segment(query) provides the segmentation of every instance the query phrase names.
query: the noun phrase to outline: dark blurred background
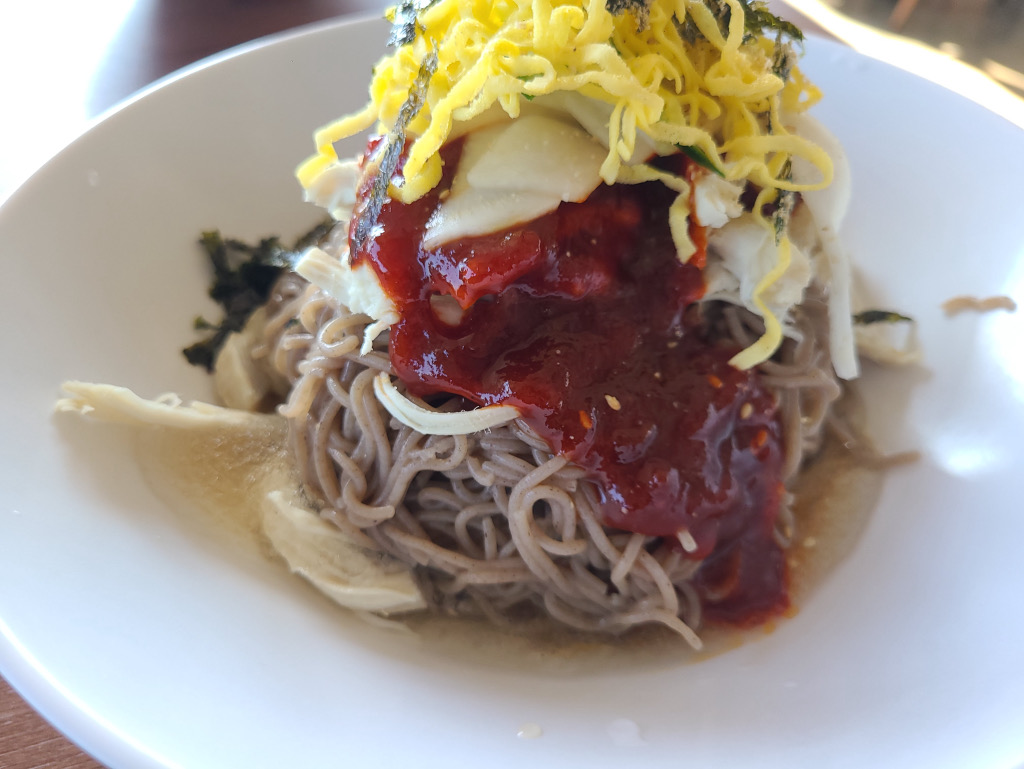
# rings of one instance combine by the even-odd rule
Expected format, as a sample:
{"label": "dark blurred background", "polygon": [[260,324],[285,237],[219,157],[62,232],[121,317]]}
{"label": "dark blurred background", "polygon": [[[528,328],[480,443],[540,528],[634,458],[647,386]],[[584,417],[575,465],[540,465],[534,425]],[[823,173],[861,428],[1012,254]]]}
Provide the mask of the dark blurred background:
{"label": "dark blurred background", "polygon": [[826,4],[851,18],[882,29],[898,33],[925,43],[977,67],[1019,94],[1024,96],[1024,0],[829,0]]}
{"label": "dark blurred background", "polygon": [[[215,52],[275,32],[345,14],[380,14],[388,3],[377,0],[137,0],[125,3],[109,0],[91,5],[124,5],[128,9],[100,67],[87,108],[95,115],[160,76]],[[1006,85],[1024,90],[1024,0],[818,0],[794,4],[796,8],[812,12],[815,5],[825,6],[866,24],[914,38],[987,71],[1005,76]],[[1014,69],[1016,75],[1003,72]]]}

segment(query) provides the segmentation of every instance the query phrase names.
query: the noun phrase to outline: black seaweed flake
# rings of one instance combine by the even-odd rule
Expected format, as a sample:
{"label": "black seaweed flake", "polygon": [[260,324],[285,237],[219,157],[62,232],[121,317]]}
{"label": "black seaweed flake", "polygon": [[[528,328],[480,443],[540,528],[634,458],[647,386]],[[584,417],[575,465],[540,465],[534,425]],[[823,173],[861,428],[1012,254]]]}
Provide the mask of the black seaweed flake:
{"label": "black seaweed flake", "polygon": [[207,371],[212,371],[216,356],[230,333],[241,330],[253,311],[265,303],[274,284],[283,270],[291,266],[298,252],[322,240],[334,223],[325,221],[297,240],[291,249],[284,247],[277,236],[263,238],[255,245],[229,238],[225,240],[217,230],[203,232],[200,241],[213,269],[214,278],[208,293],[223,309],[224,317],[220,323],[214,324],[201,317],[195,319],[193,325],[196,330],[210,332],[207,338],[184,349],[183,353],[190,364],[206,367]]}
{"label": "black seaweed flake", "polygon": [[418,22],[418,14],[435,4],[439,0],[406,0],[396,5],[393,10],[392,27],[387,44],[392,47],[399,47],[412,43],[415,39],[417,32],[422,29]]}
{"label": "black seaweed flake", "polygon": [[788,227],[789,220],[796,203],[797,195],[794,191],[784,191],[779,194],[776,210],[773,215],[772,221],[776,245],[780,242],[784,233]]}
{"label": "black seaweed flake", "polygon": [[878,323],[890,323],[913,322],[912,318],[897,312],[888,310],[873,309],[860,312],[853,316],[854,323],[860,325],[866,325]]}
{"label": "black seaweed flake", "polygon": [[[788,227],[790,218],[797,201],[797,192],[784,190],[779,192],[775,202],[775,208],[772,214],[772,224],[774,232],[776,245],[779,244]],[[792,181],[792,161],[787,159],[779,176],[780,180],[787,181]]]}
{"label": "black seaweed flake", "polygon": [[625,12],[631,13],[636,21],[637,31],[640,32],[647,28],[649,20],[649,10],[650,0],[606,0],[605,6],[607,11],[613,15],[618,16]]}
{"label": "black seaweed flake", "polygon": [[728,37],[729,26],[731,19],[732,9],[729,4],[721,0],[706,0],[705,4],[712,13],[718,23],[719,29],[723,37]]}
{"label": "black seaweed flake", "polygon": [[793,68],[796,64],[798,56],[794,49],[792,42],[785,40],[781,32],[777,32],[772,60],[772,72],[784,82],[788,82]]}
{"label": "black seaweed flake", "polygon": [[676,16],[675,25],[677,30],[683,40],[690,45],[696,44],[697,40],[703,38],[703,35],[690,15],[686,15],[685,19],[681,23]]}
{"label": "black seaweed flake", "polygon": [[[784,38],[799,42],[804,41],[804,35],[794,23],[782,19],[770,12],[766,4],[757,0],[738,0],[744,11],[744,22],[745,40],[749,41],[757,37],[774,33],[776,40],[776,51],[773,63],[775,71],[783,80],[787,80],[794,58],[791,47]],[[721,0],[706,0],[706,5],[715,17],[722,35],[727,36],[732,13],[732,7]],[[682,22],[677,21],[676,25],[681,37],[691,45],[704,36],[688,14]]]}

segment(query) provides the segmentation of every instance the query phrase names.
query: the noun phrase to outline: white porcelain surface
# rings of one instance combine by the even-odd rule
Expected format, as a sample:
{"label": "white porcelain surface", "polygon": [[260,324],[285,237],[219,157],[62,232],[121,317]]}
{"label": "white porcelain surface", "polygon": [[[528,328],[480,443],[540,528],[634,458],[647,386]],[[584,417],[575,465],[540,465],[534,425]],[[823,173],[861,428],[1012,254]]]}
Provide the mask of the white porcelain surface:
{"label": "white porcelain surface", "polygon": [[918,318],[928,363],[920,372],[875,372],[867,389],[875,431],[886,449],[920,448],[922,461],[890,474],[879,506],[855,551],[795,617],[764,638],[696,665],[660,663],[572,675],[494,669],[442,655],[353,620],[273,565],[232,552],[174,517],[145,486],[123,433],[50,414],[61,380],[71,378],[122,383],[150,396],[171,389],[195,398],[210,394],[205,375],[186,366],[177,350],[191,339],[191,317],[212,310],[203,294],[206,280],[193,240],[211,226],[241,237],[298,232],[319,217],[301,199],[291,170],[311,149],[311,129],[363,102],[369,65],[381,49],[382,27],[360,24],[330,27],[246,51],[177,79],[116,112],[52,160],[0,209],[0,252],[4,257],[0,469],[0,670],[29,700],[76,741],[112,767],[537,766],[798,766],[1013,767],[1024,761],[1024,459],[1024,312],[945,317],[939,303],[956,293],[1007,294],[1024,304],[1024,236],[1019,201],[1024,169],[1024,131],[941,88],[832,44],[809,41],[806,68],[828,95],[817,114],[846,142],[856,178],[846,240],[882,300]]}

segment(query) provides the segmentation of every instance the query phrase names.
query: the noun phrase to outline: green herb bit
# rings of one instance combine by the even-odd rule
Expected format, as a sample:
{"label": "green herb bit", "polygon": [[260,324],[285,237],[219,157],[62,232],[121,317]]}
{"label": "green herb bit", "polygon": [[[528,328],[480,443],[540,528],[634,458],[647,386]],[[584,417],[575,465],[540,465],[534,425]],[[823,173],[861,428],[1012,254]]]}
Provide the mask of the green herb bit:
{"label": "green herb bit", "polygon": [[696,146],[690,146],[676,145],[679,150],[690,159],[702,167],[712,172],[720,177],[725,178],[724,172],[718,168],[705,152],[700,148]]}
{"label": "green herb bit", "polygon": [[853,316],[853,320],[855,324],[864,325],[879,323],[888,323],[913,322],[912,318],[904,315],[895,311],[885,310],[873,309],[860,312]]}
{"label": "green herb bit", "polygon": [[193,322],[193,328],[197,331],[216,331],[221,325],[212,323],[201,316],[196,316]]}
{"label": "green herb bit", "polygon": [[793,23],[782,19],[770,12],[765,3],[748,0],[738,0],[745,11],[745,28],[748,33],[753,35],[762,34],[769,31],[784,35],[795,41],[803,41],[804,36],[801,30]]}
{"label": "green herb bit", "polygon": [[[538,75],[521,75],[517,78],[524,83],[528,83],[538,77]],[[519,94],[524,98],[529,101],[534,101],[535,95],[523,92]]]}

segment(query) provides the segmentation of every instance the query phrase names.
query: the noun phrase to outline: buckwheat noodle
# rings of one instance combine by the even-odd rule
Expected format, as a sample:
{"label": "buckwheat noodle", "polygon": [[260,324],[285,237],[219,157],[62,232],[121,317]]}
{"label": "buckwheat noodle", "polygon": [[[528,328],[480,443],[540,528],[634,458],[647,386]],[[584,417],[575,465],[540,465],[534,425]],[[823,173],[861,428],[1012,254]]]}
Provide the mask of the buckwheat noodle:
{"label": "buckwheat noodle", "polygon": [[[722,599],[706,590],[700,595],[692,579],[700,564],[661,538],[612,529],[601,524],[596,491],[581,469],[556,455],[520,420],[474,434],[455,436],[423,435],[391,418],[375,396],[372,380],[379,371],[390,372],[386,333],[377,338],[371,351],[361,355],[362,333],[370,318],[352,313],[295,274],[282,278],[269,304],[264,339],[252,353],[275,375],[288,399],[280,409],[289,422],[292,445],[307,489],[320,499],[321,515],[358,543],[412,565],[427,602],[442,613],[481,616],[502,624],[517,616],[539,612],[570,628],[615,634],[652,622],[669,627],[697,648],[702,605]],[[791,318],[796,332],[774,358],[761,366],[762,381],[778,395],[784,432],[786,485],[796,477],[804,457],[820,448],[832,405],[842,393],[831,367],[827,339],[827,301],[812,294]],[[745,346],[763,334],[763,321],[743,309],[709,302],[702,312],[711,334]],[[777,542],[786,547],[794,533],[791,499],[787,493],[776,527]],[[461,397],[431,402],[435,409],[465,410]]]}

